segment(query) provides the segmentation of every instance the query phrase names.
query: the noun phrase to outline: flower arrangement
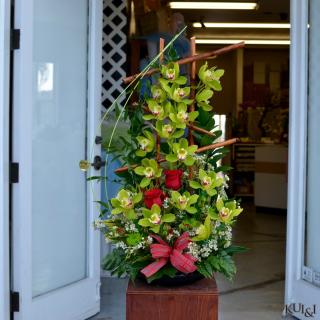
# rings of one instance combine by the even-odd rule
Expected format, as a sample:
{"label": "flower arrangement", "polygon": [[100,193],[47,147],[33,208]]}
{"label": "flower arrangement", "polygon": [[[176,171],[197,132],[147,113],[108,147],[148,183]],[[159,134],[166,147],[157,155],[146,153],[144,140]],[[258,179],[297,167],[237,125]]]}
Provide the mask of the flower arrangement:
{"label": "flower arrangement", "polygon": [[[118,156],[126,166],[116,170],[123,187],[119,191],[116,197],[105,203],[101,203],[104,208],[100,219],[94,225],[102,231],[106,239],[115,245],[115,249],[105,258],[103,266],[113,274],[120,276],[127,274],[133,279],[142,274],[148,282],[164,277],[174,277],[179,273],[188,274],[197,272],[206,277],[213,277],[214,272],[220,272],[230,279],[234,276],[236,269],[232,256],[244,248],[232,245],[232,227],[242,210],[237,200],[228,198],[226,190],[228,186],[228,167],[221,165],[221,160],[229,150],[212,143],[222,134],[215,127],[210,100],[215,93],[222,90],[220,79],[224,73],[223,69],[211,68],[205,63],[198,71],[199,83],[188,85],[188,78],[180,74],[178,62],[170,62],[160,66],[160,76],[155,84],[149,86],[150,94],[143,97],[131,108],[127,108],[123,118],[130,120],[129,132],[131,139],[123,139],[123,144]],[[104,214],[111,211],[111,215],[105,220]]]}

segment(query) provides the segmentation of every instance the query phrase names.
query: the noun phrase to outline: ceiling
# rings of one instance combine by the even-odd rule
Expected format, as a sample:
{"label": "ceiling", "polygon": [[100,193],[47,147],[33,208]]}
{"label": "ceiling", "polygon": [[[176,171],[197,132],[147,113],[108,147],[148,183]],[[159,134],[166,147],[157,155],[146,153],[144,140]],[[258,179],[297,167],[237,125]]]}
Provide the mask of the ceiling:
{"label": "ceiling", "polygon": [[[177,10],[184,15],[187,22],[199,21],[214,22],[289,22],[290,0],[257,0],[259,5],[257,10],[188,10]],[[240,0],[230,0],[233,2],[245,2]],[[219,2],[231,2],[224,0],[219,0]],[[254,0],[250,1],[255,2]]]}
{"label": "ceiling", "polygon": [[[195,35],[199,38],[232,39],[260,39],[289,40],[289,29],[227,29],[205,28],[192,28],[192,22],[257,22],[288,23],[290,18],[290,0],[258,0],[258,10],[174,10],[174,12],[179,12],[184,15],[186,24],[189,26],[188,30],[190,35]],[[233,2],[245,2],[240,0],[229,0]],[[229,2],[225,0],[218,0],[222,2]],[[249,3],[255,0],[247,0]]]}

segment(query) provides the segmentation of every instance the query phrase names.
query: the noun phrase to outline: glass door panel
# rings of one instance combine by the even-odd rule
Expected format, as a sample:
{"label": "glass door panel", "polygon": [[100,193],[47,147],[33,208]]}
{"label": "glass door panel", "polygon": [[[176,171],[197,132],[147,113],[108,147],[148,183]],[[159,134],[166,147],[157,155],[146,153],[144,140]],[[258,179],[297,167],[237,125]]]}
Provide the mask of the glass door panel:
{"label": "glass door panel", "polygon": [[319,62],[320,56],[320,0],[310,0],[309,3],[309,56],[308,107],[308,131],[307,168],[307,185],[306,200],[307,206],[306,229],[306,256],[305,262],[307,267],[306,271],[305,279],[314,284],[320,286],[320,256],[319,252],[320,236],[320,204],[319,200],[320,182],[320,135],[319,131],[320,117],[320,98],[319,100],[320,84],[319,80],[320,74],[320,66]]}
{"label": "glass door panel", "polygon": [[87,146],[87,103],[88,63],[88,0],[35,0],[33,7],[33,66],[32,137],[32,288],[33,296],[37,296],[85,278],[87,274],[87,192],[85,176],[78,168],[79,159],[85,159]]}

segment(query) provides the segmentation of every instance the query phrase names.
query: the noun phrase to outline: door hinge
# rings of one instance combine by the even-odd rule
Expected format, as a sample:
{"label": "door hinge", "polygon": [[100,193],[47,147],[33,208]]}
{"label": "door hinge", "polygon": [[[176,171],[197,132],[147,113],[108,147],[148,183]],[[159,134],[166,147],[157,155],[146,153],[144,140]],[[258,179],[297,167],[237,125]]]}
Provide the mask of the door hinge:
{"label": "door hinge", "polygon": [[19,163],[13,162],[10,163],[9,175],[10,183],[18,183],[19,181]]}
{"label": "door hinge", "polygon": [[11,37],[10,42],[11,50],[15,50],[20,49],[20,29],[11,29]]}
{"label": "door hinge", "polygon": [[12,291],[11,294],[10,304],[11,312],[19,312],[20,310],[20,297],[19,292],[16,292]]}

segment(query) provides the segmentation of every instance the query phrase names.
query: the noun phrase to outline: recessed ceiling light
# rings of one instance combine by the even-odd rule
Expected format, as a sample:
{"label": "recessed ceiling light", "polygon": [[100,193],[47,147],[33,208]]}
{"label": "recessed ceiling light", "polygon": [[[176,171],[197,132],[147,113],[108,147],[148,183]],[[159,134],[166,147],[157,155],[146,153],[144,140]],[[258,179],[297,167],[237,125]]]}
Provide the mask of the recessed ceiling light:
{"label": "recessed ceiling light", "polygon": [[243,41],[248,45],[290,45],[290,40],[264,40],[260,39],[254,40],[246,40],[226,39],[196,39],[196,43],[201,44],[233,44],[238,43]]}
{"label": "recessed ceiling light", "polygon": [[210,1],[212,2],[170,2],[169,4],[171,9],[215,9],[234,10],[253,10],[257,8],[257,3],[255,2],[214,2]]}
{"label": "recessed ceiling light", "polygon": [[275,29],[290,29],[290,24],[288,23],[219,23],[203,22],[203,24],[199,22],[196,22],[192,24],[194,28],[199,28],[203,27],[203,25],[207,28],[256,28]]}

